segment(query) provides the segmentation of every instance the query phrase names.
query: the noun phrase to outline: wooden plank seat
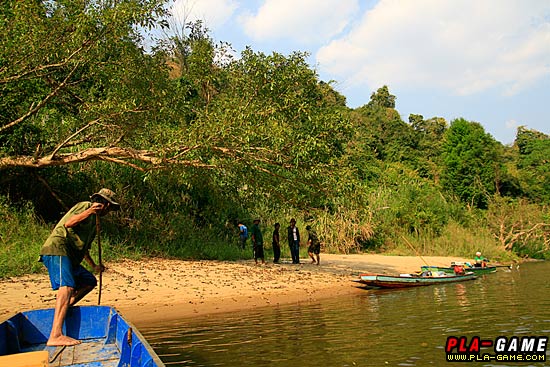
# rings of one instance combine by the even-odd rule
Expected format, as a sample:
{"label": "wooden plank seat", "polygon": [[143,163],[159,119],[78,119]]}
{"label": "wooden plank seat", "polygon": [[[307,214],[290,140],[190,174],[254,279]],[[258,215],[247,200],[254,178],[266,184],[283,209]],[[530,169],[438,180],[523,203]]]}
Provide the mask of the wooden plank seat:
{"label": "wooden plank seat", "polygon": [[48,367],[48,361],[49,355],[47,351],[34,351],[32,352],[20,353],[8,355],[0,356],[0,367]]}

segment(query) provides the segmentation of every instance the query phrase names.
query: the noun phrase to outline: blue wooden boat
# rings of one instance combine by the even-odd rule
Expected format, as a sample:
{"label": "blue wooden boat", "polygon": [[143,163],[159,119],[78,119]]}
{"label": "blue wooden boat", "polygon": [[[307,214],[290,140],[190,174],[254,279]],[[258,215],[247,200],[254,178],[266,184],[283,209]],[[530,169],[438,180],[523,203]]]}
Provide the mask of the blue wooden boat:
{"label": "blue wooden boat", "polygon": [[369,286],[383,288],[399,288],[424,286],[472,280],[476,278],[475,274],[471,273],[467,273],[464,275],[453,275],[439,274],[436,276],[424,276],[417,274],[410,274],[390,275],[366,273],[360,275],[359,278],[355,281],[363,284]]}
{"label": "blue wooden boat", "polygon": [[[122,317],[113,307],[105,306],[82,306],[70,308],[67,315],[64,326],[64,334],[83,342],[75,346],[57,347],[47,347],[46,343],[49,336],[54,314],[54,309],[44,309],[21,312],[0,323],[0,366],[51,366],[93,367],[97,366],[112,367],[160,367],[164,366],[160,359],[136,328]],[[17,364],[19,360],[27,360],[26,364]]]}

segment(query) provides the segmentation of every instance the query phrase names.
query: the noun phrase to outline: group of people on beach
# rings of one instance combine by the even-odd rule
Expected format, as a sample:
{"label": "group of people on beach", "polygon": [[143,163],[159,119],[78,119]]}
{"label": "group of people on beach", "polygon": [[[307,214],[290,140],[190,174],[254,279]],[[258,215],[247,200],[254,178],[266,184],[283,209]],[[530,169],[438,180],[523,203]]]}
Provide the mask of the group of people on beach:
{"label": "group of people on beach", "polygon": [[[300,258],[299,253],[301,241],[300,232],[296,224],[296,219],[292,218],[287,229],[287,238],[293,264],[300,264]],[[258,263],[258,259],[265,265],[265,260],[263,242],[263,236],[259,226],[261,220],[256,217],[250,230],[250,236],[252,243],[252,248],[255,262]],[[310,225],[306,225],[306,230],[308,234],[307,244],[308,248],[308,254],[314,264],[320,265],[320,242],[317,234]],[[272,245],[274,258],[273,263],[280,263],[281,250],[280,235],[280,223],[275,223],[272,235]],[[244,251],[249,235],[248,229],[240,220],[237,225],[239,230],[239,244]]]}

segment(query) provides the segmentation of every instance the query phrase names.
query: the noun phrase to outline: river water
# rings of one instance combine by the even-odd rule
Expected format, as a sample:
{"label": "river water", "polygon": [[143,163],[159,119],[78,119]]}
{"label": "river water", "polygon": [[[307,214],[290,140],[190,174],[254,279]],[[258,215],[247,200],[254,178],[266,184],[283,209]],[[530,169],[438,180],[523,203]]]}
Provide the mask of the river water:
{"label": "river water", "polygon": [[[468,362],[450,362],[446,360],[445,345],[448,337],[466,337],[466,346],[470,345],[474,337],[493,341],[500,336],[511,337],[542,336],[548,338],[550,333],[550,262],[523,264],[514,269],[500,268],[497,273],[483,276],[468,282],[395,290],[365,290],[360,293],[312,303],[265,308],[162,323],[139,329],[168,366],[267,366],[271,367],[328,366],[550,366],[550,353],[546,352],[546,361],[526,362],[492,360]],[[481,348],[481,354],[488,358],[497,355],[493,347]]]}

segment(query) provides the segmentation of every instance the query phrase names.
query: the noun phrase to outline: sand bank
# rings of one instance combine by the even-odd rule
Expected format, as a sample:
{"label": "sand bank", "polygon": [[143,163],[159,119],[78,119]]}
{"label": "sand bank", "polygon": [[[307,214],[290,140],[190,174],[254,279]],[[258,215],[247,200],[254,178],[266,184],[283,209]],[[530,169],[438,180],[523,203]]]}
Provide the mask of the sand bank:
{"label": "sand bank", "polygon": [[[288,260],[280,264],[255,265],[253,261],[224,262],[218,261],[188,261],[163,259],[129,260],[106,264],[108,269],[103,273],[101,304],[114,306],[126,317],[138,326],[158,320],[166,320],[284,304],[314,301],[323,298],[364,291],[351,281],[363,272],[372,272],[394,274],[418,271],[425,261],[432,265],[447,266],[452,261],[468,261],[457,257],[422,257],[371,255],[345,255],[321,254],[321,266],[310,264],[309,259],[304,259],[301,265],[292,265]],[[0,319],[4,319],[19,311],[31,309],[54,307],[56,293],[51,290],[47,273],[0,280]],[[97,305],[99,293],[95,289],[79,304],[84,305]]]}

